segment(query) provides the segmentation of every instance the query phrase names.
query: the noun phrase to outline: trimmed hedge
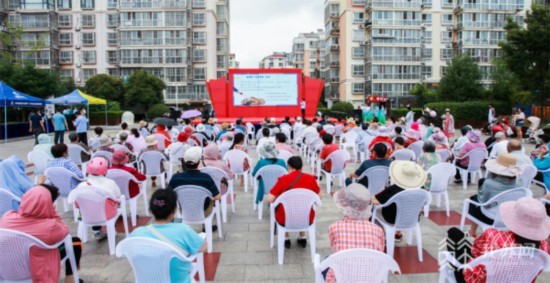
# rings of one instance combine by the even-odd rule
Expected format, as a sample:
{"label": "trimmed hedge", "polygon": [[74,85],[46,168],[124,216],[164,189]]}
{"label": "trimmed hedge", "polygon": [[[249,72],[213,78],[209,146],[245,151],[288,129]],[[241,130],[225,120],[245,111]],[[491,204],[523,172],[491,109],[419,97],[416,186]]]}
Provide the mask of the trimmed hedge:
{"label": "trimmed hedge", "polygon": [[[398,108],[396,109],[392,109],[391,111],[393,116],[397,119],[398,119],[401,117],[405,117],[408,112],[408,109],[406,108]],[[422,113],[422,108],[412,108],[412,110],[415,114],[415,117],[420,117]]]}
{"label": "trimmed hedge", "polygon": [[[125,111],[123,110],[111,110],[107,112],[108,124],[109,125],[118,125],[121,123],[122,115]],[[90,125],[104,125],[105,123],[105,112],[103,111],[99,111],[97,112],[90,112],[89,118],[90,120]]]}
{"label": "trimmed hedge", "polygon": [[169,113],[170,111],[170,109],[163,103],[158,103],[160,104],[155,104],[151,106],[147,112],[147,116],[149,119],[153,119],[158,117],[162,117],[165,113]]}
{"label": "trimmed hedge", "polygon": [[470,121],[486,121],[488,113],[488,105],[492,103],[495,108],[497,115],[510,115],[512,109],[510,103],[501,101],[467,101],[463,102],[435,102],[426,104],[426,106],[436,111],[439,115],[443,115],[446,108],[450,109],[455,121],[459,120]]}

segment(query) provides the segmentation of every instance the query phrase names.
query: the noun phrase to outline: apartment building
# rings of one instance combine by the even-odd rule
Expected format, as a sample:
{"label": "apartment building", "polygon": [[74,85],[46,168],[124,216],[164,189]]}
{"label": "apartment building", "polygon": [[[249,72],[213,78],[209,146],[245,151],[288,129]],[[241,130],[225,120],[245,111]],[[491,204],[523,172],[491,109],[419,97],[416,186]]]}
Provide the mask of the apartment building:
{"label": "apartment building", "polygon": [[205,85],[207,80],[226,75],[230,57],[229,34],[229,0],[19,0],[9,0],[9,24],[23,26],[24,32],[16,54],[17,58],[32,61],[37,67],[55,69],[63,78],[72,78],[79,85],[84,85],[87,79],[96,74],[105,73],[125,79],[137,70],[144,70],[162,79],[167,85],[164,95],[166,104],[175,104],[186,100],[199,101],[209,100]]}
{"label": "apartment building", "polygon": [[286,52],[273,52],[272,54],[265,57],[259,62],[259,68],[263,69],[292,68],[293,68],[292,59],[292,53]]}
{"label": "apartment building", "polygon": [[240,64],[236,59],[236,55],[233,53],[232,52],[229,56],[228,61],[229,59],[228,67],[231,68],[240,68]]}
{"label": "apartment building", "polygon": [[361,105],[369,95],[392,97],[391,103],[395,106],[399,106],[399,97],[407,96],[414,85],[421,82],[437,85],[455,54],[468,54],[478,63],[483,74],[482,82],[485,87],[489,87],[491,82],[492,60],[500,55],[498,42],[505,39],[504,25],[508,16],[522,24],[526,9],[531,3],[524,5],[523,0],[501,0],[497,3],[490,0],[399,0],[395,1],[381,0],[325,0],[325,63],[322,68],[326,97],[331,101],[347,101]]}
{"label": "apartment building", "polygon": [[319,78],[320,76],[321,68],[325,58],[325,35],[323,30],[319,29],[317,32],[305,33],[301,33],[293,39],[291,63],[294,68],[302,69],[302,73],[313,78]]}

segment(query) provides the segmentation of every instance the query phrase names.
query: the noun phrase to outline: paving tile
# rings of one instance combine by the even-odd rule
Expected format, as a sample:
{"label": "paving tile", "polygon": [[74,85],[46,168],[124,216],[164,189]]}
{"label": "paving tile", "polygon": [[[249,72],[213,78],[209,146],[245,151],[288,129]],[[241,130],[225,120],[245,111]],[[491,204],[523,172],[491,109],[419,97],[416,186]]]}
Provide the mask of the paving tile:
{"label": "paving tile", "polygon": [[213,245],[213,251],[216,252],[221,252],[219,251],[228,252],[246,252],[247,250],[247,241],[221,241],[214,244]]}
{"label": "paving tile", "polygon": [[215,278],[216,283],[217,282],[236,281],[241,281],[241,283],[244,279],[245,271],[245,266],[239,266],[230,265],[226,266],[218,266]]}
{"label": "paving tile", "polygon": [[233,253],[222,253],[220,260],[220,265],[270,265],[275,263],[272,256],[272,252],[235,252]]}
{"label": "paving tile", "polygon": [[245,281],[252,280],[270,280],[274,279],[283,280],[296,279],[300,279],[304,277],[302,269],[300,265],[280,265],[251,265],[245,267]]}
{"label": "paving tile", "polygon": [[245,240],[251,240],[268,239],[269,241],[269,232],[267,231],[259,231],[261,232],[253,231],[247,231],[245,232],[227,232],[225,237],[226,241]]}

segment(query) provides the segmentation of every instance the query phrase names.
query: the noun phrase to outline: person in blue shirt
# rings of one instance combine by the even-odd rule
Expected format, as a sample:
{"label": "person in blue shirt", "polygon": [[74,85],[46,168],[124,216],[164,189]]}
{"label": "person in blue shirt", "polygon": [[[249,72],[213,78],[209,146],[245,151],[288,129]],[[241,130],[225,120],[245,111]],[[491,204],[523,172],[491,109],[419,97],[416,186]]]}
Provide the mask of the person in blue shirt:
{"label": "person in blue shirt", "polygon": [[68,124],[66,119],[64,115],[62,114],[60,109],[58,108],[56,112],[57,113],[53,115],[52,120],[53,122],[55,135],[54,136],[54,144],[63,143],[64,143],[64,132],[69,129],[68,128]]}
{"label": "person in blue shirt", "polygon": [[[388,154],[386,145],[383,143],[376,143],[373,147],[374,159],[369,159],[364,161],[356,171],[351,173],[349,179],[348,177],[345,181],[346,186],[349,186],[352,182],[352,178],[358,178],[367,170],[373,167],[378,166],[385,166],[389,167],[392,161],[388,159]],[[368,188],[368,179],[365,175],[364,177],[356,181]]]}
{"label": "person in blue shirt", "polygon": [[[540,171],[545,171],[549,169],[550,169],[550,158],[548,155],[548,151],[547,147],[545,147],[541,146],[540,149],[539,153],[537,157],[534,161],[534,166]],[[542,173],[545,186],[546,186],[547,192],[548,193],[550,189],[550,171],[549,171]]]}
{"label": "person in blue shirt", "polygon": [[14,155],[4,160],[0,160],[0,188],[6,189],[16,196],[20,198],[30,189],[34,186],[34,182],[25,174],[26,167],[25,163],[17,156]]}
{"label": "person in blue shirt", "polygon": [[[261,158],[253,169],[252,176],[256,177],[257,172],[263,167],[269,165],[278,165],[288,170],[287,166],[284,160],[278,158],[278,151],[274,142],[270,141],[265,141],[259,149],[259,154]],[[256,203],[263,201],[264,197],[265,190],[264,189],[264,185],[263,181],[259,178],[258,187],[258,192],[256,200]]]}
{"label": "person in blue shirt", "polygon": [[88,145],[87,131],[88,129],[88,120],[85,116],[80,113],[82,112],[76,112],[76,114],[77,118],[75,119],[74,123],[76,130],[77,135],[78,133],[79,140],[85,144],[87,147]]}
{"label": "person in blue shirt", "polygon": [[[207,246],[206,241],[198,234],[187,225],[183,223],[173,223],[177,207],[177,194],[172,190],[167,190],[159,189],[153,193],[149,206],[154,218],[153,223],[147,226],[139,227],[132,232],[128,237],[143,237],[156,239],[178,247],[187,255],[193,255],[207,251]],[[190,262],[180,260],[176,258],[172,258],[170,265],[170,282],[191,282],[190,272],[191,268]]]}

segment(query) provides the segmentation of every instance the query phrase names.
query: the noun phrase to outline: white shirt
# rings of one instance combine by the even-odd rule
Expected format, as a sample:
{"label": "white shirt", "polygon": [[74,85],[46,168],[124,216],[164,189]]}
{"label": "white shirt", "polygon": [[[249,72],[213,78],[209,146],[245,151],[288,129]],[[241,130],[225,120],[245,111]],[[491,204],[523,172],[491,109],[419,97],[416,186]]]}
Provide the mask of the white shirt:
{"label": "white shirt", "polygon": [[458,138],[455,143],[452,149],[453,153],[455,156],[459,156],[462,149],[464,145],[468,142],[469,142],[468,138],[464,136],[463,136],[459,138]]}
{"label": "white shirt", "polygon": [[515,163],[519,166],[523,166],[528,165],[534,166],[533,163],[533,161],[526,155],[520,151],[515,151],[510,153],[515,156],[516,156],[517,160],[517,163]]}
{"label": "white shirt", "polygon": [[496,158],[499,154],[503,152],[507,152],[507,150],[508,140],[502,140],[504,141],[497,142],[493,147],[489,155],[489,158]]}
{"label": "white shirt", "polygon": [[488,118],[488,122],[491,123],[494,119],[494,108],[489,108]]}
{"label": "white shirt", "polygon": [[275,142],[275,138],[273,137],[263,137],[258,141],[257,148],[258,150],[264,146],[262,145],[268,141],[270,141]]}
{"label": "white shirt", "polygon": [[306,103],[307,102],[303,101],[300,103],[301,109],[306,109]]}
{"label": "white shirt", "polygon": [[414,113],[412,110],[407,113],[405,118],[407,129],[409,129],[411,124],[413,123],[414,119]]}
{"label": "white shirt", "polygon": [[74,202],[79,191],[87,190],[90,185],[96,188],[98,192],[102,195],[113,199],[118,200],[122,194],[121,193],[120,189],[117,184],[113,180],[106,178],[102,176],[89,175],[87,181],[80,183],[69,195],[68,200],[69,204]]}

